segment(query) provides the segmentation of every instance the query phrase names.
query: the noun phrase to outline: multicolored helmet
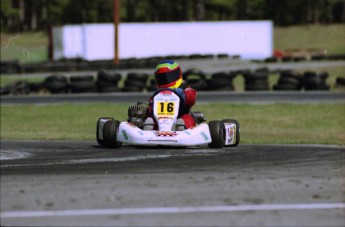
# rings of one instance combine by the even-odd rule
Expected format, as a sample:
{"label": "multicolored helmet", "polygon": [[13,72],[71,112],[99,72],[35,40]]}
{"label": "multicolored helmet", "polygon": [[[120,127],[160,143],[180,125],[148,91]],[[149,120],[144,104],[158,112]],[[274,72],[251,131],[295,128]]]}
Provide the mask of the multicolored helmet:
{"label": "multicolored helmet", "polygon": [[169,60],[164,60],[159,63],[156,67],[154,73],[156,81],[157,87],[160,88],[170,88],[174,89],[179,87],[182,83],[182,71],[177,63],[173,61]]}

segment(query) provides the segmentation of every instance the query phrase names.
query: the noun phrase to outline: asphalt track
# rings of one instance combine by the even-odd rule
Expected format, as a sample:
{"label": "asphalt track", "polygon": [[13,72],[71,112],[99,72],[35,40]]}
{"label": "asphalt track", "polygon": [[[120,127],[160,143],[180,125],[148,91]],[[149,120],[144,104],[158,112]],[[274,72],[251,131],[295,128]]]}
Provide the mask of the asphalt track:
{"label": "asphalt track", "polygon": [[95,141],[78,142],[58,141],[53,142],[43,141],[1,141],[1,226],[15,225],[36,226],[184,226],[343,226],[345,222],[345,146],[299,145],[257,145],[241,144],[237,147],[218,149],[210,149],[206,147],[190,148],[138,148],[125,146],[118,150],[99,147]]}

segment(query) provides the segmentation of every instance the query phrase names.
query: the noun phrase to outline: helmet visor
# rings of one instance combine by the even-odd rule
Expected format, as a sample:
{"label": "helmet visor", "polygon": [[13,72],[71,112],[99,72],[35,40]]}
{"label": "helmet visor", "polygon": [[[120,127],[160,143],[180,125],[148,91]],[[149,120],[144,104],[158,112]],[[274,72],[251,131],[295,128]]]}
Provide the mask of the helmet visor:
{"label": "helmet visor", "polygon": [[156,73],[155,76],[157,85],[162,86],[170,84],[176,81],[181,78],[181,71],[179,68],[178,70],[174,70],[169,72],[160,73]]}

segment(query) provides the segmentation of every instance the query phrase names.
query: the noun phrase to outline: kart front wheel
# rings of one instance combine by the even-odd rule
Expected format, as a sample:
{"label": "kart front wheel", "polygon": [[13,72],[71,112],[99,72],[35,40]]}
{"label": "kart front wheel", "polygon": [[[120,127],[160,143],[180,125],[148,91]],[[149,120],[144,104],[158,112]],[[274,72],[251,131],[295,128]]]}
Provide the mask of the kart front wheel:
{"label": "kart front wheel", "polygon": [[117,120],[109,120],[104,124],[103,131],[103,141],[105,146],[111,148],[118,148],[122,146],[122,143],[117,141],[117,135],[119,128],[120,122]]}
{"label": "kart front wheel", "polygon": [[215,120],[217,121],[210,121],[208,125],[209,125],[210,132],[212,140],[212,142],[207,145],[211,148],[221,148],[225,146],[225,142],[226,134],[224,123],[221,121]]}
{"label": "kart front wheel", "polygon": [[222,121],[225,123],[232,123],[236,125],[236,132],[235,137],[236,135],[235,139],[236,137],[235,143],[229,146],[237,146],[239,144],[240,140],[240,125],[238,121],[234,119],[223,119]]}

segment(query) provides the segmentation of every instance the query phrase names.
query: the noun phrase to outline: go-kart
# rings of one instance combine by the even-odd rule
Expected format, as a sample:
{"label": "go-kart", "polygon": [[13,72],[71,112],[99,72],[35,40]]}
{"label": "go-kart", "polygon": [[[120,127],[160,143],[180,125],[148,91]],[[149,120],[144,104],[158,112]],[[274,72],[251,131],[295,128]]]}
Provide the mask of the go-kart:
{"label": "go-kart", "polygon": [[195,127],[187,129],[179,127],[177,120],[180,108],[183,101],[183,97],[172,89],[162,89],[157,91],[153,95],[153,113],[156,123],[156,130],[145,130],[144,118],[147,112],[148,106],[140,103],[129,109],[129,117],[127,121],[121,122],[111,117],[102,117],[97,120],[96,138],[99,145],[111,148],[120,148],[122,144],[146,146],[156,146],[160,145],[167,146],[182,146],[186,147],[191,146],[207,145],[214,148],[221,148],[225,146],[238,146],[240,139],[240,127],[239,122],[233,119],[228,119],[209,121],[208,125],[202,112],[190,112],[197,123]]}

